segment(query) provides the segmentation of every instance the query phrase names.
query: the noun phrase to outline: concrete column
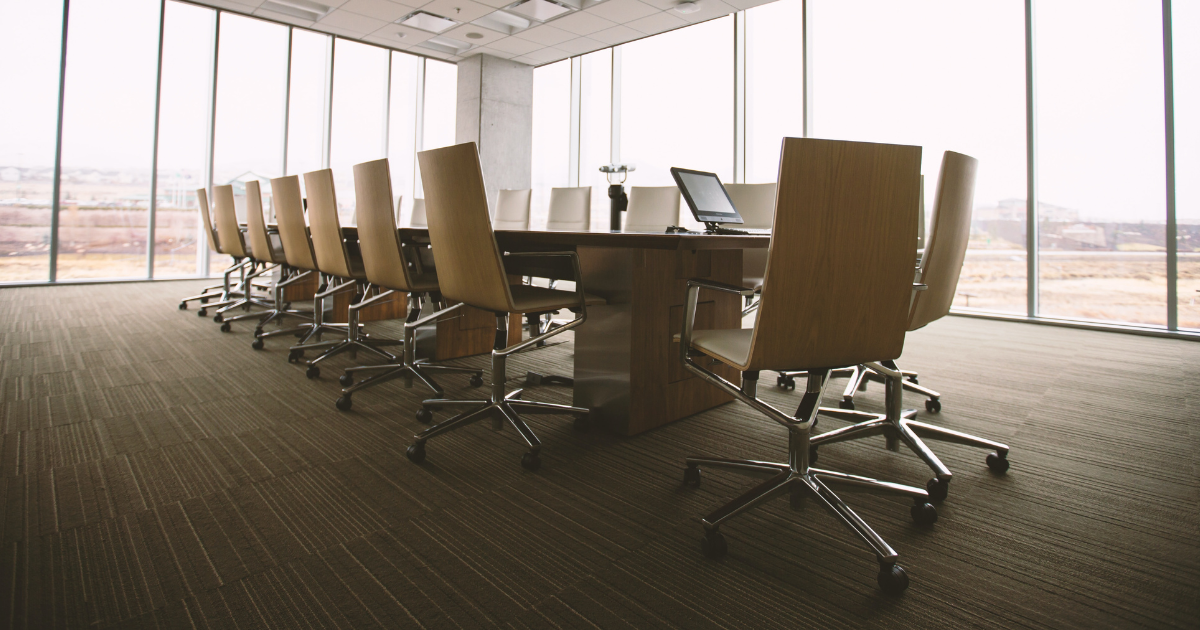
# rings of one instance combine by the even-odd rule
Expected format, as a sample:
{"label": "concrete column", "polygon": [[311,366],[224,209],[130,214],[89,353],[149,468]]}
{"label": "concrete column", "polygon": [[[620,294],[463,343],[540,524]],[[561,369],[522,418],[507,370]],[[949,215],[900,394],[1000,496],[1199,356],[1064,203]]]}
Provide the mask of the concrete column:
{"label": "concrete column", "polygon": [[531,187],[533,71],[532,66],[479,53],[458,63],[457,88],[456,143],[477,142],[490,207],[494,213],[498,189],[526,189]]}

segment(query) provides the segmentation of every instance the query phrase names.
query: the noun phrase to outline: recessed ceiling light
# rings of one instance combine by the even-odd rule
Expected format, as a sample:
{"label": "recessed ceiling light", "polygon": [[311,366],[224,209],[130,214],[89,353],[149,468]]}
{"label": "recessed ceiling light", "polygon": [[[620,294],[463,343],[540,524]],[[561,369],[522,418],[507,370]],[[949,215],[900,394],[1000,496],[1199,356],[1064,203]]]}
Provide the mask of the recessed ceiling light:
{"label": "recessed ceiling light", "polygon": [[573,10],[573,8],[560,3],[549,0],[523,0],[511,6],[507,10],[529,17],[540,22],[544,22],[558,16]]}
{"label": "recessed ceiling light", "polygon": [[407,26],[435,33],[440,33],[458,24],[458,22],[433,14],[423,11],[417,11],[401,19],[398,23]]}
{"label": "recessed ceiling light", "polygon": [[690,1],[684,1],[674,7],[675,11],[681,14],[690,14],[698,11],[702,8],[698,2]]}
{"label": "recessed ceiling light", "polygon": [[320,20],[332,11],[332,7],[310,0],[266,0],[260,8],[271,10],[295,17],[312,21]]}

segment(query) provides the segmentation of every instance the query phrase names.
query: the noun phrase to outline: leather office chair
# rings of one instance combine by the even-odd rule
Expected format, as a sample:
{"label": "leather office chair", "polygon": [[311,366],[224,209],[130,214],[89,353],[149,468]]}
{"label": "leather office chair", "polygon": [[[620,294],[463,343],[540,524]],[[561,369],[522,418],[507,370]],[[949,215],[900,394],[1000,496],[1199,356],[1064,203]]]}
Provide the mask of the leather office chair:
{"label": "leather office chair", "polygon": [[[399,378],[404,378],[410,388],[414,377],[428,386],[438,398],[445,394],[430,373],[436,371],[472,374],[471,386],[482,386],[482,371],[472,368],[438,365],[415,359],[416,329],[423,321],[419,320],[423,298],[438,292],[437,276],[433,270],[425,268],[420,262],[414,246],[402,244],[390,206],[392,196],[389,163],[386,158],[353,166],[361,251],[367,279],[375,286],[386,290],[359,305],[364,306],[390,298],[398,291],[408,294],[409,311],[405,326],[403,362],[349,368],[340,380],[344,388],[335,406],[342,411],[351,409],[353,393]],[[356,384],[352,382],[354,372],[384,370]]]}
{"label": "leather office chair", "polygon": [[[520,413],[567,414],[576,416],[575,428],[587,428],[588,409],[520,399],[522,389],[506,393],[506,360],[509,355],[534,345],[539,341],[577,327],[586,320],[586,306],[604,301],[584,294],[578,258],[575,252],[508,253],[505,258],[528,257],[555,257],[568,259],[573,266],[576,292],[566,292],[532,285],[509,285],[503,260],[490,223],[483,176],[475,143],[471,142],[418,153],[429,221],[429,233],[437,263],[439,285],[444,298],[458,303],[429,317],[441,316],[466,305],[493,312],[496,318],[496,345],[492,352],[491,395],[488,400],[426,400],[417,415],[419,421],[427,423],[433,419],[431,409],[469,407],[466,411],[419,434],[406,453],[410,460],[418,464],[426,458],[425,444],[429,439],[489,417],[497,429],[506,421],[514,427],[530,448],[520,460],[525,469],[536,470],[540,465],[540,441],[522,419]],[[509,314],[552,311],[571,308],[577,317],[562,326],[506,347]]]}
{"label": "leather office chair", "polygon": [[[901,371],[892,360],[881,362],[882,367],[859,363],[853,368],[851,380],[843,397],[843,409],[820,409],[822,415],[853,421],[857,424],[818,435],[812,439],[813,459],[819,445],[882,434],[886,437],[888,449],[897,450],[901,441],[920,457],[936,474],[925,486],[935,502],[946,499],[952,474],[924,442],[923,438],[994,450],[984,460],[992,471],[1002,474],[1008,470],[1008,445],[916,421],[916,410],[902,410],[904,389],[914,390],[928,396],[927,411],[934,412],[940,409],[939,394],[915,383],[915,373]],[[947,315],[952,304],[968,243],[977,159],[947,150],[943,159],[934,205],[932,226],[928,235],[927,246],[918,269],[917,281],[928,289],[914,292],[908,314],[907,330],[917,330]],[[885,384],[886,413],[870,414],[845,409],[845,401],[851,399],[862,378],[869,377],[880,380]]]}
{"label": "leather office chair", "polygon": [[[241,264],[236,262],[222,273],[225,277],[225,283],[205,287],[200,294],[183,298],[178,305],[179,310],[187,310],[189,302],[198,301],[203,305],[208,304],[211,299],[220,302],[229,301],[228,290],[228,275],[241,268]],[[199,188],[196,192],[198,210],[202,218],[203,233],[208,246],[213,253],[221,254],[215,232],[212,227],[211,216],[211,210],[208,202],[207,191]],[[199,315],[202,317],[206,315],[205,306],[202,306]]]}
{"label": "leather office chair", "polygon": [[[249,237],[251,249],[256,259],[280,269],[279,281],[272,282],[273,306],[261,315],[255,330],[255,340],[251,347],[259,351],[264,348],[263,327],[273,321],[277,321],[281,329],[285,317],[293,317],[311,320],[311,314],[292,309],[284,301],[284,290],[299,280],[300,271],[288,265],[281,238],[278,233],[270,233],[264,218],[260,183],[256,180],[246,181],[247,234]],[[293,327],[283,331],[283,334],[304,331],[305,327]]]}
{"label": "leather office chair", "polygon": [[560,188],[551,188],[546,229],[550,231],[589,231],[591,219],[591,186],[584,187]]}
{"label": "leather office chair", "polygon": [[630,189],[624,232],[664,232],[668,226],[677,225],[679,221],[680,193],[677,186],[654,187],[639,187],[635,186]]}
{"label": "leather office chair", "polygon": [[[773,219],[777,185],[773,183],[753,184],[736,184],[724,184],[733,204],[743,218],[744,224],[736,227],[748,229],[770,229]],[[743,249],[742,267],[743,271],[743,284],[746,288],[757,289],[761,287],[763,277],[766,269],[767,249]],[[757,303],[751,298],[746,300],[743,316],[757,309]]]}
{"label": "leather office chair", "polygon": [[[920,524],[932,524],[938,516],[926,490],[810,467],[809,437],[832,366],[888,360],[898,357],[903,349],[913,269],[917,186],[921,157],[920,147],[808,139],[785,138],[781,157],[779,191],[758,317],[752,329],[700,330],[693,329],[700,289],[750,295],[750,289],[703,280],[688,280],[680,350],[685,367],[784,427],[788,434],[789,462],[779,463],[704,457],[687,457],[685,483],[699,485],[702,465],[740,472],[772,474],[771,478],[700,520],[706,531],[702,547],[707,555],[716,559],[726,554],[726,542],[719,529],[725,522],[764,501],[788,492],[796,499],[808,495],[833,513],[868,545],[879,563],[878,583],[886,593],[900,593],[909,585],[907,575],[897,563],[898,554],[831,490],[836,486],[912,499],[911,517]],[[775,370],[790,366],[809,366],[807,388],[795,415],[786,414],[757,397],[756,388],[761,370]],[[742,371],[740,387],[705,367],[710,361],[693,358],[693,350]]]}
{"label": "leather office chair", "polygon": [[410,227],[417,228],[425,228],[428,226],[424,199],[414,198],[413,205],[412,215],[410,219]]}
{"label": "leather office chair", "polygon": [[[274,267],[254,256],[252,251],[246,244],[237,218],[232,185],[213,186],[215,225],[222,252],[231,256],[237,261],[245,261],[241,284],[240,297],[220,306],[213,317],[213,321],[221,324],[221,332],[231,332],[231,322],[243,319],[262,317],[259,313],[249,312],[252,305],[271,309],[274,304],[254,295],[255,285],[253,281]],[[231,311],[240,308],[248,312],[238,315],[226,315]]]}
{"label": "leather office chair", "polygon": [[528,230],[531,204],[532,189],[510,190],[503,189],[498,191],[496,216],[493,220],[492,225],[494,230]]}
{"label": "leather office chair", "polygon": [[[348,244],[341,227],[337,207],[332,170],[324,169],[304,174],[310,232],[317,266],[324,280],[314,302],[322,305],[314,309],[314,327],[302,342],[291,348],[290,361],[299,361],[307,349],[325,349],[321,354],[307,362],[306,376],[311,379],[319,377],[320,371],[318,364],[337,354],[348,351],[356,356],[358,350],[365,350],[393,362],[397,357],[381,349],[381,346],[399,344],[396,340],[374,338],[362,331],[358,312],[366,303],[359,300],[365,295],[367,278],[357,243]],[[323,322],[323,300],[345,292],[352,292],[344,339],[308,343],[309,338],[320,335],[322,329],[331,326]]]}

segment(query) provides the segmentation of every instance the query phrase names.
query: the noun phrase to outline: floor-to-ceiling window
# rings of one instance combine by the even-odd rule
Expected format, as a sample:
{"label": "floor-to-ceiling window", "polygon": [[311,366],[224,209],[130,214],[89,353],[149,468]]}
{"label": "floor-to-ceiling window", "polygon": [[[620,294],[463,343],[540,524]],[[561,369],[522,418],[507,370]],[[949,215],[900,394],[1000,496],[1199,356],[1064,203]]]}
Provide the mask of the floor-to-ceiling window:
{"label": "floor-to-ceiling window", "polygon": [[211,106],[213,51],[216,11],[190,4],[168,1],[165,5],[159,122],[155,233],[154,277],[159,278],[196,275],[202,251],[208,245],[202,235],[202,220],[198,213],[196,189],[205,187]]}
{"label": "floor-to-ceiling window", "polygon": [[7,60],[3,73],[4,97],[0,97],[0,282],[45,281],[49,278],[49,255],[57,122],[63,8],[60,2],[0,2],[0,59]]}
{"label": "floor-to-ceiling window", "polygon": [[561,61],[535,69],[533,77],[533,110],[532,165],[532,190],[530,228],[543,229],[547,220],[550,191],[551,187],[564,187],[569,186],[571,93],[571,59]]}
{"label": "floor-to-ceiling window", "polygon": [[803,38],[796,36],[796,25],[803,23],[805,0],[778,0],[772,3],[753,8],[745,12],[746,28],[746,160],[745,183],[768,183],[777,180],[782,139],[786,137],[804,137],[804,61]]}
{"label": "floor-to-ceiling window", "polygon": [[1173,0],[1172,5],[1174,120],[1174,137],[1178,262],[1178,323],[1181,328],[1200,329],[1200,0]]}
{"label": "floor-to-ceiling window", "polygon": [[[64,100],[57,279],[147,277],[146,254],[152,160],[160,12],[160,0],[75,0],[70,3]],[[18,64],[16,59],[8,59],[5,64]]]}
{"label": "floor-to-ceiling window", "polygon": [[412,207],[416,133],[418,84],[421,62],[420,57],[392,51],[388,124],[389,136],[388,157],[392,184],[393,204],[397,209],[398,225],[408,225]]}
{"label": "floor-to-ceiling window", "polygon": [[[426,59],[425,63],[422,132],[422,139],[418,150],[424,150],[449,146],[455,144],[457,92],[457,65]],[[416,186],[418,190],[415,197],[422,197],[418,165]]]}
{"label": "floor-to-ceiling window", "polygon": [[954,0],[899,2],[888,0],[809,0],[813,87],[810,103],[814,137],[922,145],[926,217],[929,221],[941,162],[946,149],[979,159],[970,245],[954,306],[1024,313],[1026,308],[1025,207],[1026,186],[1024,12],[1021,2],[961,2]]}
{"label": "floor-to-ceiling window", "polygon": [[386,131],[389,70],[389,50],[342,39],[335,41],[330,165],[333,171],[338,208],[344,224],[355,220],[353,165],[384,157],[387,150],[388,135]]}
{"label": "floor-to-ceiling window", "polygon": [[298,175],[303,190],[303,174],[323,168],[327,154],[328,115],[333,37],[301,29],[292,29],[287,142],[287,175]]}
{"label": "floor-to-ceiling window", "polygon": [[613,50],[608,49],[582,56],[581,64],[580,107],[579,186],[591,186],[591,229],[596,230],[607,230],[610,226],[610,203],[607,193],[608,183],[606,175],[598,170],[601,166],[611,163],[612,136],[611,131]]}
{"label": "floor-to-ceiling window", "polygon": [[1166,325],[1165,189],[1162,13],[1159,2],[1039,0],[1035,4],[1035,50],[1039,249],[1039,314],[1043,316]]}

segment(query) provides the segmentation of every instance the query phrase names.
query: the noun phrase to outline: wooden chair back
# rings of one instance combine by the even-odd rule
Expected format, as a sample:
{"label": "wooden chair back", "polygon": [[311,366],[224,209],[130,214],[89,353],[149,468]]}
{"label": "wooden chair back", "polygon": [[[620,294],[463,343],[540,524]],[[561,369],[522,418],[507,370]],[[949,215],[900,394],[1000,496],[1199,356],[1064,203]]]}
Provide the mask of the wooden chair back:
{"label": "wooden chair back", "polygon": [[271,193],[280,235],[287,264],[298,269],[309,271],[318,271],[312,245],[305,219],[299,177],[294,175],[271,179]]}
{"label": "wooden chair back", "polygon": [[590,230],[591,186],[584,187],[560,188],[552,188],[551,191],[546,229],[552,231],[586,231]]}
{"label": "wooden chair back", "polygon": [[444,297],[486,310],[505,313],[514,311],[507,277],[491,225],[485,186],[476,145],[471,142],[417,153],[425,196],[429,235],[436,260],[439,286]]}
{"label": "wooden chair back", "polygon": [[216,253],[222,253],[218,239],[212,223],[211,214],[211,210],[206,189],[202,188],[196,190],[198,208],[202,218],[204,230],[209,248]]}
{"label": "wooden chair back", "polygon": [[417,228],[424,228],[428,227],[425,203],[425,199],[414,198],[412,214],[410,220],[410,227]]}
{"label": "wooden chair back", "polygon": [[235,203],[232,185],[213,186],[216,226],[222,252],[237,258],[242,258],[248,256],[246,250],[236,215]]}
{"label": "wooden chair back", "polygon": [[929,287],[924,291],[916,292],[911,305],[908,330],[916,330],[948,314],[954,299],[969,240],[974,190],[978,162],[975,158],[946,150],[941,166],[932,214],[932,221],[925,243],[924,255],[921,260],[921,282]]}
{"label": "wooden chair back", "polygon": [[664,232],[667,227],[679,224],[680,193],[677,186],[655,187],[635,187],[630,188],[624,231],[629,232]]}
{"label": "wooden chair back", "polygon": [[895,359],[902,353],[913,281],[921,157],[921,147],[814,139],[784,138],[771,240],[761,300],[746,369],[766,370],[824,368]]}
{"label": "wooden chair back", "polygon": [[305,188],[307,195],[309,226],[318,269],[322,272],[343,278],[352,278],[338,213],[332,172],[330,168],[304,174]]}
{"label": "wooden chair back", "polygon": [[513,190],[501,189],[498,194],[496,215],[492,223],[493,230],[528,230],[531,203],[532,189]]}
{"label": "wooden chair back", "polygon": [[411,291],[412,284],[409,278],[407,265],[403,256],[394,215],[391,210],[392,193],[389,161],[385,158],[353,166],[360,248],[367,278],[373,284],[400,291]]}
{"label": "wooden chair back", "polygon": [[246,198],[247,232],[249,236],[251,252],[255,259],[273,264],[286,262],[282,254],[277,254],[271,243],[263,212],[262,197],[260,183],[256,180],[246,181]]}

